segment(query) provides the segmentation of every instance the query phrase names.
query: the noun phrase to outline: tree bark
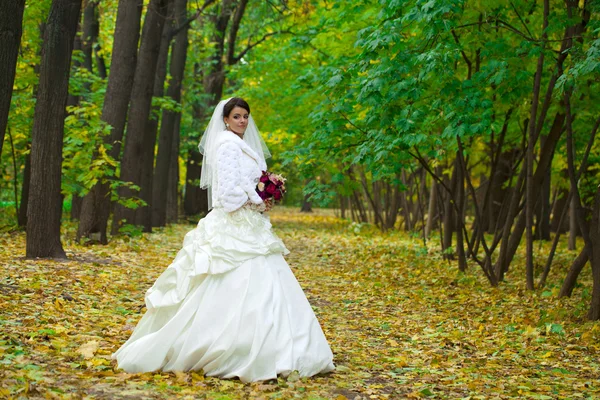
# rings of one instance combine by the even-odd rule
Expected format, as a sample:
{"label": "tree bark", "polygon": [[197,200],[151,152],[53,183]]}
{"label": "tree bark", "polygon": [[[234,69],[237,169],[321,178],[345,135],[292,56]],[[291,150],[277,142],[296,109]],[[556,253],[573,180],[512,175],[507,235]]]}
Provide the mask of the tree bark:
{"label": "tree bark", "polygon": [[427,217],[427,221],[425,229],[425,233],[426,237],[429,237],[434,227],[434,223],[437,218],[436,207],[437,209],[437,182],[433,178],[430,189],[428,208]]}
{"label": "tree bark", "polygon": [[[83,23],[81,27],[81,36],[76,35],[74,43],[74,50],[81,50],[83,57],[83,67],[93,74],[93,47],[97,40],[99,32],[99,25],[97,11],[97,3],[92,0],[88,0],[83,2]],[[78,220],[81,212],[83,201],[82,192],[79,190],[71,195],[71,220]],[[80,96],[69,93],[68,106],[77,106],[80,101]],[[83,95],[85,96],[89,94],[90,90],[89,84],[86,83]],[[74,62],[74,70],[82,66],[79,62]]]}
{"label": "tree bark", "polygon": [[576,201],[573,195],[569,203],[569,232],[568,249],[572,251],[576,250],[577,246],[576,245],[576,241],[578,230],[576,212]]}
{"label": "tree bark", "polygon": [[575,286],[578,277],[583,268],[588,260],[588,252],[591,250],[586,246],[579,254],[573,262],[562,285],[560,290],[559,297],[570,297]]}
{"label": "tree bark", "polygon": [[305,195],[303,201],[302,206],[300,211],[303,212],[309,213],[313,211],[312,209],[312,205],[310,201],[310,197],[309,195]]}
{"label": "tree bark", "polygon": [[554,202],[552,206],[552,219],[550,229],[554,232],[558,233],[558,232],[562,233],[566,232],[568,228],[565,223],[569,218],[564,218],[562,224],[559,224],[561,215],[562,215],[564,209],[569,207],[567,200],[569,193],[569,189],[560,188],[556,190],[558,190],[558,194],[554,196],[555,198]]}
{"label": "tree bark", "polygon": [[457,180],[455,189],[456,193],[455,197],[457,202],[458,211],[455,215],[456,221],[455,220],[456,234],[456,253],[458,257],[459,271],[463,272],[467,270],[467,264],[464,245],[465,238],[463,231],[464,222],[465,202],[466,203],[464,186],[465,180],[465,175],[468,173],[466,163],[462,167],[459,160],[462,156],[457,153],[455,164],[456,176]]}
{"label": "tree bark", "polygon": [[[551,169],[548,169],[545,174],[543,181],[541,190],[537,197],[538,198],[535,210],[536,224],[534,237],[538,240],[542,240],[546,241],[550,240],[550,209],[551,175]],[[542,149],[543,147],[547,136],[541,136],[540,143]]]}
{"label": "tree bark", "polygon": [[[112,127],[111,134],[105,138],[104,144],[108,149],[108,155],[115,160],[119,159],[121,143],[126,120],[137,57],[137,50],[143,4],[143,0],[119,0],[113,47],[111,68],[102,113],[102,120]],[[77,235],[77,241],[83,237],[100,236],[100,243],[107,244],[107,227],[111,202],[109,194],[110,187],[108,180],[111,176],[106,176],[103,180],[97,183],[84,198]]]}
{"label": "tree bark", "polygon": [[93,47],[97,40],[99,33],[99,25],[97,11],[97,2],[93,0],[87,0],[83,12],[83,17],[82,36],[81,40],[82,46],[82,50],[84,57],[83,66],[93,74],[93,55],[94,57]]}
{"label": "tree bark", "polygon": [[[519,181],[515,187],[508,212],[508,216],[505,224],[500,253],[495,270],[500,282],[503,278],[503,274],[507,271],[517,249],[523,235],[525,228],[525,213],[520,213],[517,221],[511,233],[510,229],[513,225],[512,221],[518,214],[518,204],[523,193],[519,186],[522,182],[526,171],[522,170]],[[544,172],[550,168],[554,151],[562,134],[565,115],[560,112],[556,114],[554,122],[542,149],[541,154],[532,182],[532,186],[533,193],[540,190]]]}
{"label": "tree bark", "polygon": [[3,0],[0,6],[0,156],[2,153],[3,144],[7,126],[14,81],[16,71],[16,67],[22,32],[22,21],[25,4],[25,0]]}
{"label": "tree bark", "polygon": [[152,232],[151,210],[152,180],[144,180],[144,174],[152,171],[153,160],[156,138],[150,131],[150,136],[146,131],[150,113],[157,63],[167,8],[167,0],[151,0],[145,18],[138,58],[131,95],[131,102],[127,124],[127,134],[125,140],[123,158],[121,164],[121,180],[139,186],[140,190],[139,194],[131,188],[123,186],[119,188],[119,197],[124,198],[130,198],[138,196],[147,204],[136,209],[128,208],[118,202],[115,207],[112,229],[112,234],[117,234],[122,224],[131,224],[142,225],[145,232]]}
{"label": "tree bark", "polygon": [[175,223],[178,221],[179,211],[179,163],[180,137],[180,130],[181,114],[179,114],[176,121],[175,127],[172,132],[173,136],[168,179],[167,188],[167,200],[166,213],[167,223]]}
{"label": "tree bark", "polygon": [[19,211],[18,218],[18,226],[24,228],[27,224],[27,214],[29,194],[30,181],[31,161],[30,153],[26,155],[25,167],[24,168],[23,182],[21,190],[21,195]]}
{"label": "tree bark", "polygon": [[26,247],[26,257],[66,258],[60,239],[60,226],[62,210],[61,180],[62,154],[65,109],[68,93],[68,84],[73,44],[81,8],[81,0],[53,0],[44,33],[44,40],[41,60],[40,79],[37,96],[32,133],[31,164],[31,184],[29,196]]}
{"label": "tree bark", "polygon": [[526,202],[525,206],[526,230],[526,281],[527,289],[534,290],[534,279],[533,240],[533,220],[535,201],[534,196],[538,196],[534,189],[534,184],[533,180],[534,170],[534,150],[537,141],[536,128],[537,113],[541,88],[541,83],[543,71],[545,43],[547,36],[546,30],[548,26],[549,4],[549,0],[544,0],[543,19],[542,49],[538,58],[537,68],[534,81],[531,110],[529,122],[529,129],[528,142],[526,152]]}
{"label": "tree bark", "polygon": [[[452,247],[452,239],[455,228],[455,212],[452,203],[452,194],[444,192],[444,201],[443,208],[444,212],[443,219],[443,240],[442,238],[444,258],[451,260],[455,256],[449,251]],[[453,163],[453,170],[450,182],[449,183],[449,187],[454,193],[456,192],[457,176],[456,163]]]}
{"label": "tree bark", "polygon": [[196,215],[202,212],[208,212],[208,204],[207,191],[200,188],[199,183],[201,171],[202,155],[196,150],[194,149],[189,151],[186,166],[187,175],[186,176],[186,186],[184,200],[184,215],[189,216]]}
{"label": "tree bark", "polygon": [[[153,184],[152,218],[154,226],[165,226],[167,219],[167,194],[168,180],[171,163],[172,150],[176,124],[177,120],[180,116],[179,112],[166,110],[163,112]],[[187,27],[179,31],[174,41],[171,57],[170,72],[171,78],[167,92],[167,96],[177,103],[181,102],[181,93],[182,83],[184,76],[188,44],[188,30]],[[181,25],[186,18],[187,0],[175,0],[174,8],[175,26]]]}
{"label": "tree bark", "polygon": [[590,226],[590,238],[592,246],[591,253],[591,261],[593,281],[592,298],[588,316],[589,320],[596,320],[600,319],[600,185],[598,185],[596,191],[594,205],[592,215],[592,220]]}

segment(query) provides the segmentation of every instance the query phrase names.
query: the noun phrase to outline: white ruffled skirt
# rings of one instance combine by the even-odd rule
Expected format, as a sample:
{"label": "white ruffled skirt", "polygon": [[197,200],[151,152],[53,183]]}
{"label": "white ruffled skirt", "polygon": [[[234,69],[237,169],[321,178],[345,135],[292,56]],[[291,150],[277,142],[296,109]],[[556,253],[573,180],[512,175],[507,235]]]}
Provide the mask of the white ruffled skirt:
{"label": "white ruffled skirt", "polygon": [[215,208],[185,237],[183,246],[172,263],[147,292],[145,298],[147,310],[127,342],[111,356],[127,372],[203,370],[206,375],[227,378],[239,377],[243,382],[266,380],[297,370],[301,377],[334,370],[332,353],[314,313],[301,288],[283,257],[288,251],[278,237],[272,233],[269,218],[259,213],[243,208],[231,214]]}

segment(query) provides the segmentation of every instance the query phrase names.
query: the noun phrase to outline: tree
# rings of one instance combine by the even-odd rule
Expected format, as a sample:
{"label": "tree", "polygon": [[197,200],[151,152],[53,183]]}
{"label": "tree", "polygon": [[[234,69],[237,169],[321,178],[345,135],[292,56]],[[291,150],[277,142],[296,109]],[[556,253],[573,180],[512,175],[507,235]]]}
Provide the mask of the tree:
{"label": "tree", "polygon": [[66,257],[60,239],[60,225],[62,210],[61,180],[62,144],[64,126],[65,110],[68,93],[68,84],[73,43],[81,7],[81,0],[53,0],[44,33],[40,78],[32,134],[31,163],[31,177],[28,210],[26,256],[30,258],[37,257],[49,257],[62,258]]}
{"label": "tree", "polygon": [[8,117],[14,82],[18,52],[21,39],[22,29],[22,21],[25,4],[25,0],[4,0],[0,6],[0,156],[2,153],[3,143],[8,121]]}
{"label": "tree", "polygon": [[[163,113],[158,144],[158,150],[154,172],[152,208],[153,212],[152,220],[154,226],[165,226],[167,219],[167,204],[168,180],[173,152],[173,143],[180,132],[174,130],[178,126],[177,119],[181,119],[181,112],[167,109]],[[188,44],[188,29],[185,25],[176,36],[171,54],[170,73],[171,77],[166,95],[178,104],[181,100],[181,91],[186,61]],[[174,11],[175,18],[174,27],[184,24],[187,6],[187,0],[175,0]]]}
{"label": "tree", "polygon": [[[114,36],[114,41],[110,71],[102,113],[102,120],[111,127],[110,135],[105,136],[103,149],[106,149],[110,159],[118,161],[120,154],[120,146],[126,121],[137,57],[137,50],[143,4],[143,0],[119,0],[117,18]],[[109,181],[115,174],[115,168],[109,164],[109,168],[93,185],[84,198],[80,215],[80,221],[77,234],[77,239],[98,235],[101,243],[107,244],[107,227],[111,202]],[[95,158],[99,158],[99,152]]]}
{"label": "tree", "polygon": [[[142,225],[147,233],[152,230],[151,210],[152,184],[151,174],[148,180],[143,181],[143,173],[153,170],[154,152],[156,137],[148,135],[146,129],[150,115],[151,104],[157,63],[163,30],[166,19],[168,0],[151,0],[145,19],[131,96],[131,102],[127,124],[127,131],[125,140],[123,158],[121,164],[121,180],[140,188],[139,196],[146,204],[137,208],[130,208],[123,204],[119,203],[115,206],[112,233],[117,234],[124,223]],[[137,193],[131,186],[119,188],[119,196],[124,199],[133,198]]]}

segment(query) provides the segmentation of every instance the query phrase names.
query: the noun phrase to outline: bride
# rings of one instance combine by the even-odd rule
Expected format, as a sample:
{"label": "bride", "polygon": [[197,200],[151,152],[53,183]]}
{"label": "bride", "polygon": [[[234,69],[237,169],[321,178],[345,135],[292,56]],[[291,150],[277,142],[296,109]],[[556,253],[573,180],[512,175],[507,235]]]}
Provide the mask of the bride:
{"label": "bride", "polygon": [[210,212],[186,235],[181,249],[170,266],[161,274],[145,296],[147,310],[130,337],[112,356],[121,368],[128,372],[203,370],[206,375],[227,378],[237,377],[244,382],[266,380],[286,375],[295,370],[305,377],[334,370],[332,352],[309,303],[283,256],[289,252],[281,241],[271,230],[269,219],[263,212],[268,211],[272,204],[263,202],[255,189],[270,154],[251,117],[249,104],[239,98],[232,98],[218,103],[199,146],[204,157],[200,185],[208,190]]}

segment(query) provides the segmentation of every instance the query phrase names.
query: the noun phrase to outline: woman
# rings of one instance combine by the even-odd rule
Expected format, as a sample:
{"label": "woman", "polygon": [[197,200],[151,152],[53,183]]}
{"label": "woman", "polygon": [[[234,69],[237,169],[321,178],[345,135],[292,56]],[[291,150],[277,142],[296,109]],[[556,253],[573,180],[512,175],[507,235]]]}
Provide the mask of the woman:
{"label": "woman", "polygon": [[240,98],[232,98],[218,103],[199,147],[204,156],[201,177],[201,186],[208,189],[210,211],[185,238],[183,246],[172,263],[147,292],[145,298],[147,310],[129,339],[112,357],[117,360],[118,366],[128,372],[203,370],[206,375],[224,378],[238,377],[244,382],[272,379],[295,370],[303,377],[333,370],[332,353],[307,299],[283,257],[288,251],[282,242],[271,230],[269,219],[263,214],[271,205],[265,204],[255,189],[270,154],[253,121],[248,104]]}

